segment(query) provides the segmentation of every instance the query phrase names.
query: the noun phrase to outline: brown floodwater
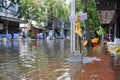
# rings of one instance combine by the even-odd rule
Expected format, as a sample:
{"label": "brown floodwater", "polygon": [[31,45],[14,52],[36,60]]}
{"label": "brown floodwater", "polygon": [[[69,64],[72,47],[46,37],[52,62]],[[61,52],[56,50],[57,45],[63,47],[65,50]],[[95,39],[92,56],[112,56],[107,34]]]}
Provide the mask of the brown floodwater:
{"label": "brown floodwater", "polygon": [[56,41],[50,40],[19,40],[13,40],[15,41],[0,42],[0,80],[36,80],[54,80],[58,79],[59,80],[63,78],[67,79],[68,80],[70,78],[69,75],[69,66],[67,58],[69,57],[70,53],[70,42],[65,40],[54,40]]}
{"label": "brown floodwater", "polygon": [[113,62],[112,59],[111,54],[110,56],[107,50],[106,45],[100,45],[102,46],[97,46],[93,47],[92,55],[89,57],[95,58],[92,62],[88,63],[87,62],[84,66],[83,64],[80,74],[81,76],[81,80],[117,80],[115,75],[113,63],[111,62]]}
{"label": "brown floodwater", "polygon": [[[19,40],[16,40],[12,41],[7,41],[6,43],[1,41],[0,44],[0,80],[119,80],[119,73],[117,76],[117,71],[114,71],[120,69],[117,67],[113,66],[113,64],[111,60],[112,57],[109,55],[105,46],[98,46],[93,48],[92,54],[91,56],[85,56],[84,55],[83,60],[81,60],[82,56],[79,52],[76,54],[71,54],[70,51],[70,41],[68,40],[24,40],[17,41]],[[82,52],[86,55],[86,51],[84,51]],[[118,79],[116,79],[116,74]]]}

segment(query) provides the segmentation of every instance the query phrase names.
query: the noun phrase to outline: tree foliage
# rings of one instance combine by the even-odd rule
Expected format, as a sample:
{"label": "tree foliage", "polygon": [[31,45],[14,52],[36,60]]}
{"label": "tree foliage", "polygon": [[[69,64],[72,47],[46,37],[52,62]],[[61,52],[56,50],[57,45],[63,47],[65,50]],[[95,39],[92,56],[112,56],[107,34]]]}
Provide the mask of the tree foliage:
{"label": "tree foliage", "polygon": [[61,19],[61,17],[66,24],[67,24],[71,23],[69,21],[70,9],[67,5],[66,7],[65,0],[58,0],[60,1],[56,0],[46,0],[46,1],[45,5],[47,10],[48,10],[48,16],[49,20],[52,20],[53,16],[54,17],[58,19]]}
{"label": "tree foliage", "polygon": [[40,16],[41,17],[43,13],[42,11],[42,8],[40,8],[40,4],[38,4],[42,1],[38,0],[33,0],[35,1],[31,0],[21,0],[19,3],[19,8],[18,12],[20,19],[22,17],[27,20],[28,20],[29,23],[31,20],[38,20]]}
{"label": "tree foliage", "polygon": [[[97,10],[96,10],[95,1],[94,0],[86,0],[87,1],[87,14],[88,14],[89,25],[90,25],[90,32],[95,35],[95,33],[97,33],[98,30],[99,30],[99,26],[101,25],[99,24],[99,20],[97,15]],[[82,0],[76,0],[76,14],[77,14],[83,11],[83,4],[82,4]],[[81,22],[83,29],[85,29],[85,25],[84,25],[85,24],[84,22]],[[93,30],[94,29],[94,30]],[[94,31],[94,32],[93,32]]]}
{"label": "tree foliage", "polygon": [[66,1],[62,0],[58,1],[59,0],[21,0],[19,3],[20,7],[19,5],[19,12],[18,10],[19,16],[20,17],[24,17],[24,19],[28,20],[30,22],[32,20],[34,20],[38,22],[39,24],[41,21],[45,21],[52,20],[49,18],[52,18],[54,14],[54,17],[61,18],[62,18],[65,23],[69,23],[69,17],[68,19],[69,15],[69,7],[68,9],[64,3]]}
{"label": "tree foliage", "polygon": [[107,31],[107,29],[100,26],[98,31],[97,32],[98,35],[101,36],[106,35]]}

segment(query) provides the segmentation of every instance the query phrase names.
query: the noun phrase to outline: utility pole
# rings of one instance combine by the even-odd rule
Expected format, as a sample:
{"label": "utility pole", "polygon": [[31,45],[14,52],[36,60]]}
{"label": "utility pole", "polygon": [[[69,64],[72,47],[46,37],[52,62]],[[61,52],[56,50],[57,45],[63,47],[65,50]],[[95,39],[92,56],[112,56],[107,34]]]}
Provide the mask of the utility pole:
{"label": "utility pole", "polygon": [[[88,18],[85,20],[86,30],[86,34],[88,42],[87,49],[89,55],[90,50],[91,52],[92,46],[91,37],[90,32],[90,28]],[[87,13],[87,0],[82,0],[83,4],[83,12],[86,13]]]}
{"label": "utility pole", "polygon": [[[71,40],[70,38],[71,44],[71,51],[73,54],[76,50],[75,49],[75,19],[73,19],[71,22]],[[76,2],[75,4],[76,0],[71,0],[71,4],[72,2],[71,7],[71,16],[74,15],[75,15],[75,6]],[[72,17],[74,18],[76,17]]]}

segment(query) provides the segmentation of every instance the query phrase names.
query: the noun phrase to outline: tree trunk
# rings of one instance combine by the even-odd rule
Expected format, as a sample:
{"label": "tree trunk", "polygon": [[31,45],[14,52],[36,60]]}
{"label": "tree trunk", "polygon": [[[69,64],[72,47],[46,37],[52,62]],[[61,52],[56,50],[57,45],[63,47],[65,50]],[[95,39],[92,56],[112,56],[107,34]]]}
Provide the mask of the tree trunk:
{"label": "tree trunk", "polygon": [[[85,21],[86,30],[86,34],[88,42],[87,48],[88,54],[89,55],[90,54],[92,50],[90,49],[92,49],[92,45],[90,32],[89,22],[87,18]],[[83,4],[83,12],[86,13],[87,13],[87,3],[86,5],[87,1],[86,0],[82,0]]]}

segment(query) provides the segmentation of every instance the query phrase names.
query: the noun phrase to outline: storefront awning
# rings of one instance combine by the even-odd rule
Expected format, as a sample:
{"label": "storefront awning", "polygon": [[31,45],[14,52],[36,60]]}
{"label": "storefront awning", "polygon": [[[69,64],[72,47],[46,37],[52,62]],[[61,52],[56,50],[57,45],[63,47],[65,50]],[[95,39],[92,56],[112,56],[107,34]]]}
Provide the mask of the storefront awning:
{"label": "storefront awning", "polygon": [[112,24],[113,20],[114,22],[115,14],[115,10],[104,10],[102,11],[97,11],[99,16],[98,17],[100,21],[101,24]]}
{"label": "storefront awning", "polygon": [[3,20],[15,22],[22,23],[27,23],[27,21],[18,19],[17,18],[13,18],[2,16],[0,16],[0,19]]}
{"label": "storefront awning", "polygon": [[115,14],[115,8],[116,4],[115,6],[116,1],[114,0],[95,0],[95,2],[97,10],[98,15],[100,22],[102,25],[105,24],[113,24],[114,22],[116,12]]}

